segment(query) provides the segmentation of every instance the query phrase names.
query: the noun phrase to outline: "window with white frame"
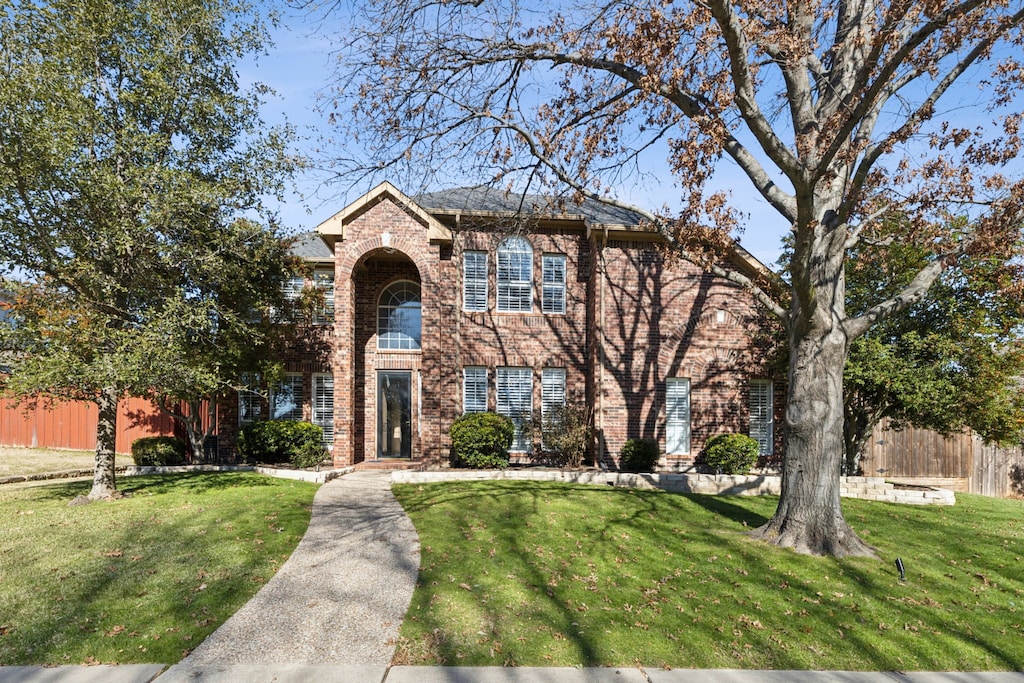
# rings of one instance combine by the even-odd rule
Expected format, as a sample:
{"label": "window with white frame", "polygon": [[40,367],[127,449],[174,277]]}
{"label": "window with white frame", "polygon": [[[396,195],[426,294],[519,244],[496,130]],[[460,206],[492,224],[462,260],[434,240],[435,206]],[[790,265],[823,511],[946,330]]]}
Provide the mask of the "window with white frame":
{"label": "window with white frame", "polygon": [[690,453],[690,380],[686,378],[667,378],[666,383],[666,454],[683,455]]}
{"label": "window with white frame", "polygon": [[502,312],[523,312],[528,313],[532,311],[532,286],[533,252],[530,244],[523,236],[512,236],[505,239],[497,248],[497,311]]}
{"label": "window with white frame", "polygon": [[773,417],[774,409],[773,384],[771,380],[750,380],[750,401],[749,405],[750,421],[750,428],[749,435],[758,442],[760,455],[772,455],[774,450],[774,438]]}
{"label": "window with white frame", "polygon": [[379,300],[377,327],[379,349],[408,350],[419,350],[421,346],[421,318],[420,285],[409,281],[398,281],[388,286],[382,293]]}
{"label": "window with white frame", "polygon": [[546,425],[558,416],[558,409],[565,406],[566,386],[566,368],[544,368],[542,372],[542,421]]}
{"label": "window with white frame", "polygon": [[560,410],[565,407],[566,389],[566,372],[564,368],[544,368],[542,372],[542,388],[541,392],[542,442],[545,432],[552,428],[557,428],[564,418],[564,413]]}
{"label": "window with white frame", "polygon": [[465,367],[463,371],[463,413],[486,412],[487,408],[487,371],[485,367]]}
{"label": "window with white frame", "polygon": [[303,379],[301,373],[285,373],[279,382],[272,388],[270,396],[270,418],[276,420],[302,420],[303,416],[302,410],[303,400]]}
{"label": "window with white frame", "polygon": [[515,433],[511,450],[518,452],[523,452],[531,450],[523,426],[531,419],[533,406],[532,397],[532,369],[516,367],[498,367],[496,373],[496,391],[497,399],[496,404],[497,412],[510,418],[515,425]]}
{"label": "window with white frame", "polygon": [[314,271],[314,284],[322,293],[324,298],[323,306],[318,309],[314,316],[314,323],[319,324],[334,324],[334,307],[335,301],[334,278],[334,273],[333,269],[319,268]]}
{"label": "window with white frame", "polygon": [[463,311],[478,312],[487,311],[488,299],[488,266],[487,253],[483,251],[466,251],[463,255]]}
{"label": "window with white frame", "polygon": [[334,427],[333,418],[333,374],[318,373],[313,375],[312,422],[321,427],[323,434],[323,445],[330,450],[333,446]]}
{"label": "window with white frame", "polygon": [[262,418],[262,411],[263,397],[259,391],[260,377],[258,373],[243,373],[240,378],[242,386],[238,389],[238,424],[243,425],[252,423]]}
{"label": "window with white frame", "polygon": [[276,312],[275,319],[285,321],[296,320],[297,309],[305,283],[303,276],[294,274],[285,280],[282,286],[282,293],[284,301],[284,311]]}
{"label": "window with white frame", "polygon": [[565,313],[566,274],[566,259],[565,255],[545,254],[542,258],[542,313],[552,314]]}

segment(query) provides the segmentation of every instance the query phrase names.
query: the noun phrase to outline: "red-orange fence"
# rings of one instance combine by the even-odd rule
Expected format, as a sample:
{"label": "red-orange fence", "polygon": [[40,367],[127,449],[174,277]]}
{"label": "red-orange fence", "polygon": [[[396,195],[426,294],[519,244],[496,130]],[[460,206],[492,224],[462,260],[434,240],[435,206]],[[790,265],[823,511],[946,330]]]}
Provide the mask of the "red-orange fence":
{"label": "red-orange fence", "polygon": [[[10,401],[0,398],[0,446],[15,446],[86,450],[94,450],[96,445],[97,409],[95,404],[85,401],[69,401],[47,405],[42,401],[35,407],[14,406]],[[131,397],[120,400],[117,421],[116,452],[130,455],[132,441],[145,436],[183,435],[173,419],[162,413],[149,400]]]}

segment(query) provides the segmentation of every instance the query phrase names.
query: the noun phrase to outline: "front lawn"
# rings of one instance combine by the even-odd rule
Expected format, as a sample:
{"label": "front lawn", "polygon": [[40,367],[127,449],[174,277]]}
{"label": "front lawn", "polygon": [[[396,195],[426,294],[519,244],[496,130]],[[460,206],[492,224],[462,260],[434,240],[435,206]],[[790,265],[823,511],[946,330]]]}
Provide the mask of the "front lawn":
{"label": "front lawn", "polygon": [[176,663],[256,593],[290,555],[308,526],[315,485],[245,473],[203,473],[198,474],[121,478],[117,484],[127,498],[77,507],[67,505],[76,495],[87,494],[92,482],[68,482],[23,488],[0,487],[0,665],[108,663]]}
{"label": "front lawn", "polygon": [[[84,451],[38,448],[8,447],[0,447],[0,477],[15,475],[23,475],[81,469],[92,469],[95,464],[95,453],[91,451]],[[117,462],[122,465],[126,456],[118,455]],[[131,462],[130,456],[126,461]]]}
{"label": "front lawn", "polygon": [[[422,561],[421,577],[401,633],[396,663],[464,665],[646,666],[650,667],[878,670],[1018,670],[1024,666],[1024,502],[960,495],[956,507],[918,507],[844,499],[844,511],[854,528],[878,549],[879,560],[811,558],[750,541],[743,532],[768,520],[778,498],[687,496],[663,492],[524,482],[458,482],[394,487],[420,534]],[[901,584],[894,563],[900,557],[908,578]]]}

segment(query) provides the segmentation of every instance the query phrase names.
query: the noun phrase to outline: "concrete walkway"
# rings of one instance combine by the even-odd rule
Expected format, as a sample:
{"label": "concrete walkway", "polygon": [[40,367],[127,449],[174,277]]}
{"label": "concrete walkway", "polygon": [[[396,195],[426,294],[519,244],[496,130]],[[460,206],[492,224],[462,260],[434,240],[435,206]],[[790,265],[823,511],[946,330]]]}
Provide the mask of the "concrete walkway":
{"label": "concrete walkway", "polygon": [[419,539],[411,522],[391,492],[389,474],[354,472],[323,485],[315,495],[309,528],[292,555],[270,581],[246,604],[160,680],[179,680],[176,669],[192,670],[206,666],[287,664],[294,665],[388,666],[393,656],[396,638],[415,586],[419,564]]}

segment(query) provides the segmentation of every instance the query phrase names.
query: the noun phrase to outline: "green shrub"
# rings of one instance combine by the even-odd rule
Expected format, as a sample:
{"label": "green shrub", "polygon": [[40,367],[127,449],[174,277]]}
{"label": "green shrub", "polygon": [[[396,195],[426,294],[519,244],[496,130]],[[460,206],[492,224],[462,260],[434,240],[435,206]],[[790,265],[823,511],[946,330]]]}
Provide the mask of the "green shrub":
{"label": "green shrub", "polygon": [[593,409],[584,404],[569,403],[556,407],[542,425],[542,444],[547,458],[553,465],[564,468],[577,469],[581,467],[590,447],[593,433]]}
{"label": "green shrub", "polygon": [[318,466],[327,456],[327,452],[322,443],[323,432],[320,427],[308,422],[273,420],[256,422],[246,426],[240,431],[237,449],[240,457],[245,461],[275,464],[288,462],[300,468]]}
{"label": "green shrub", "polygon": [[623,471],[630,472],[653,472],[658,462],[660,455],[660,449],[657,441],[653,439],[631,439],[626,441],[620,452],[620,466]]}
{"label": "green shrub", "polygon": [[489,412],[463,414],[454,421],[450,429],[450,434],[456,466],[478,469],[505,468],[509,463],[508,449],[511,447],[515,432],[515,426],[510,418]]}
{"label": "green shrub", "polygon": [[186,462],[186,445],[181,439],[169,436],[155,436],[139,438],[133,441],[131,447],[131,452],[134,463],[138,466],[168,466],[181,465]]}
{"label": "green shrub", "polygon": [[703,455],[704,463],[710,468],[722,474],[747,474],[758,458],[758,442],[749,436],[741,434],[721,434],[712,438],[706,443]]}

